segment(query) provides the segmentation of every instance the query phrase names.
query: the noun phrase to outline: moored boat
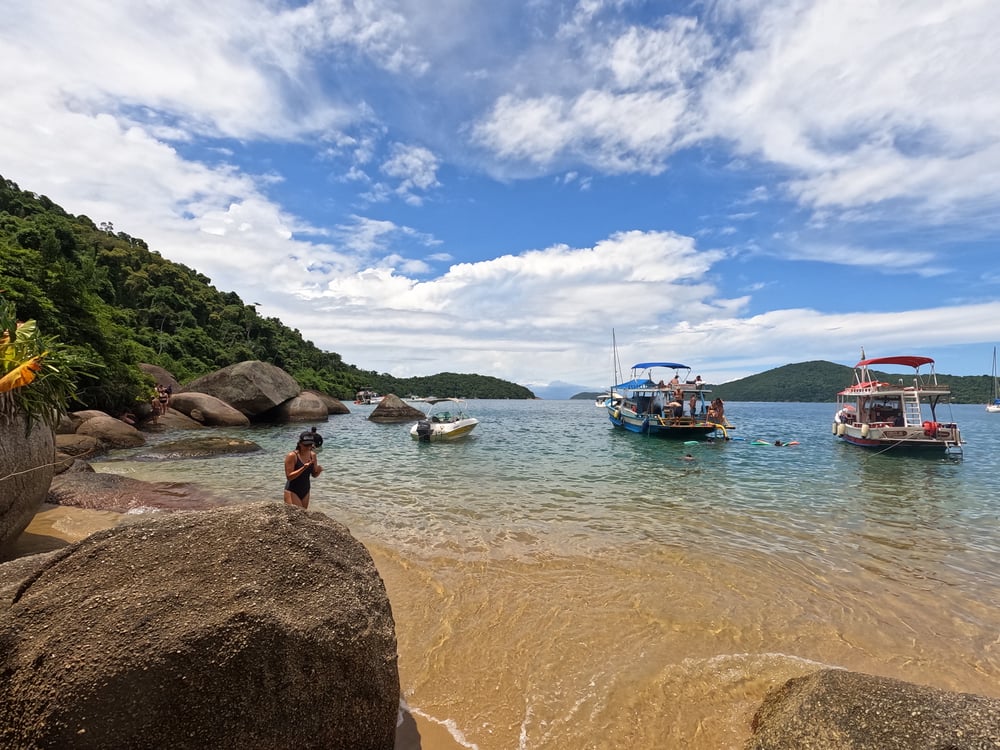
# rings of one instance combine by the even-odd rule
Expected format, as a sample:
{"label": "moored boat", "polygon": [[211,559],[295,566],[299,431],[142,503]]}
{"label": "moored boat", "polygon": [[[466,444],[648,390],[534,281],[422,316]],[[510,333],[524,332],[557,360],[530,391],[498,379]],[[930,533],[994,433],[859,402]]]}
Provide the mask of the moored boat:
{"label": "moored boat", "polygon": [[415,439],[426,442],[457,439],[467,435],[480,423],[477,419],[468,415],[466,411],[466,405],[463,400],[455,398],[429,398],[425,400],[430,405],[425,418],[418,421],[410,428],[410,435]]}
{"label": "moored boat", "polygon": [[[863,359],[854,367],[854,383],[837,394],[837,409],[832,428],[834,435],[848,443],[862,447],[903,452],[942,452],[952,455],[961,455],[963,442],[959,427],[954,421],[938,418],[937,410],[950,402],[950,387],[937,381],[933,359],[921,356],[894,356],[881,358]],[[913,374],[906,377],[897,377],[895,383],[879,380],[884,374],[870,369],[875,366],[897,366],[913,368]],[[928,370],[920,371],[926,365]]]}
{"label": "moored boat", "polygon": [[376,405],[382,402],[384,397],[374,391],[367,388],[363,388],[356,393],[356,397],[354,403],[358,405]]}
{"label": "moored boat", "polygon": [[1000,413],[1000,385],[998,385],[997,362],[996,349],[994,346],[993,355],[992,390],[992,399],[986,405],[986,411],[989,413]]}
{"label": "moored boat", "polygon": [[[691,368],[684,364],[669,362],[645,362],[632,365],[632,379],[612,386],[611,391],[623,394],[620,404],[613,404],[610,399],[605,404],[611,424],[627,431],[651,436],[684,440],[709,438],[717,435],[725,439],[733,428],[724,414],[724,403],[719,399],[709,402],[707,396],[712,392],[702,384],[700,376],[690,380]],[[673,370],[673,377],[669,382],[657,378],[658,370]]]}
{"label": "moored boat", "polygon": [[610,392],[605,392],[598,395],[595,400],[595,406],[598,408],[604,408],[608,406],[609,398],[612,402],[612,405],[618,405],[621,403],[622,397],[621,393],[609,391]]}

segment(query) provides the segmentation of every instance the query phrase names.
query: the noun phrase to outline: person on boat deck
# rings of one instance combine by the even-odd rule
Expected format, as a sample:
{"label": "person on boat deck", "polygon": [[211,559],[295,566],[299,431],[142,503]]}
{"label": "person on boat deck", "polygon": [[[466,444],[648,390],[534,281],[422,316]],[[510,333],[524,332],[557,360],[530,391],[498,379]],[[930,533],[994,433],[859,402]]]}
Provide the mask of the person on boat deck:
{"label": "person on boat deck", "polygon": [[679,378],[677,374],[675,374],[673,378],[669,381],[669,387],[675,387],[679,385],[680,383]]}
{"label": "person on boat deck", "polygon": [[678,388],[674,393],[671,401],[668,405],[671,409],[675,417],[683,416],[683,391]]}
{"label": "person on boat deck", "polygon": [[905,421],[902,414],[896,414],[892,421],[893,421],[893,426],[900,427],[904,426]]}
{"label": "person on boat deck", "polygon": [[319,476],[324,468],[318,464],[317,454],[314,450],[314,439],[311,432],[303,432],[299,437],[295,450],[286,455],[284,462],[286,481],[284,492],[284,503],[307,510],[310,497],[310,478]]}
{"label": "person on boat deck", "polygon": [[696,416],[697,406],[697,394],[692,394],[689,400],[689,412],[692,417]]}
{"label": "person on boat deck", "polygon": [[696,387],[701,387],[703,381],[700,375],[697,375],[694,381],[694,385],[698,386]]}

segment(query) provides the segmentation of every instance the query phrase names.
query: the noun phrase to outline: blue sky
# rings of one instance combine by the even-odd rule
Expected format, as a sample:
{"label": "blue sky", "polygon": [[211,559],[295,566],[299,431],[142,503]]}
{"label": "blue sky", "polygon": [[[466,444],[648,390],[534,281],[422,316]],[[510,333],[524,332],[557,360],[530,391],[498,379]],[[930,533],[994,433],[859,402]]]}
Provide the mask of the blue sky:
{"label": "blue sky", "polygon": [[141,2],[7,0],[0,32],[0,174],[68,209],[141,238],[170,260],[186,264],[355,365],[404,377],[448,371],[488,374],[542,390],[553,382],[599,388],[610,383],[612,329],[623,364],[658,359],[686,362],[710,382],[723,382],[793,362],[821,359],[853,365],[863,345],[868,355],[926,354],[947,374],[987,374],[1000,333],[1000,57],[994,52],[1000,5],[992,0],[737,0],[685,3],[596,0],[491,3],[451,0]]}

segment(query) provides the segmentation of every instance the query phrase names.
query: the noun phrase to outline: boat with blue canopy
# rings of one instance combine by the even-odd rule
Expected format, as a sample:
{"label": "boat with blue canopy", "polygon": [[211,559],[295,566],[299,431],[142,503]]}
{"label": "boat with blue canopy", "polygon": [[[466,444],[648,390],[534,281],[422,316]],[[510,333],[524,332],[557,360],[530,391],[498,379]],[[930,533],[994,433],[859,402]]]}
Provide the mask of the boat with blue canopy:
{"label": "boat with blue canopy", "polygon": [[[638,363],[632,366],[630,379],[612,386],[611,391],[623,394],[620,404],[610,403],[606,406],[611,423],[616,427],[632,432],[650,436],[684,440],[718,437],[726,439],[733,427],[726,418],[722,399],[709,400],[710,389],[705,386],[700,377],[691,378],[691,368],[685,364],[663,361]],[[674,375],[668,380],[660,374],[670,372]]]}

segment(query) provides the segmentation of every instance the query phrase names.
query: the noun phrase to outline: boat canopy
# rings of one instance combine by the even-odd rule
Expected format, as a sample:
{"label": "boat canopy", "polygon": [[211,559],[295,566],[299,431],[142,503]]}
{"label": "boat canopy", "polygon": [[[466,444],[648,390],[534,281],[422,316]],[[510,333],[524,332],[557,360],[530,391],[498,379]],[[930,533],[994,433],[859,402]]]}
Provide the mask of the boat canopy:
{"label": "boat canopy", "polygon": [[677,363],[665,362],[649,362],[645,363],[639,363],[632,366],[632,370],[646,369],[656,367],[662,367],[675,369],[691,369],[686,365]]}
{"label": "boat canopy", "polygon": [[934,360],[928,357],[912,356],[897,356],[890,357],[867,359],[858,362],[854,367],[860,367],[881,364],[900,365],[912,367],[916,369],[925,364],[933,364]]}
{"label": "boat canopy", "polygon": [[612,389],[633,390],[648,388],[653,385],[652,381],[647,378],[638,378],[620,384],[614,385]]}

